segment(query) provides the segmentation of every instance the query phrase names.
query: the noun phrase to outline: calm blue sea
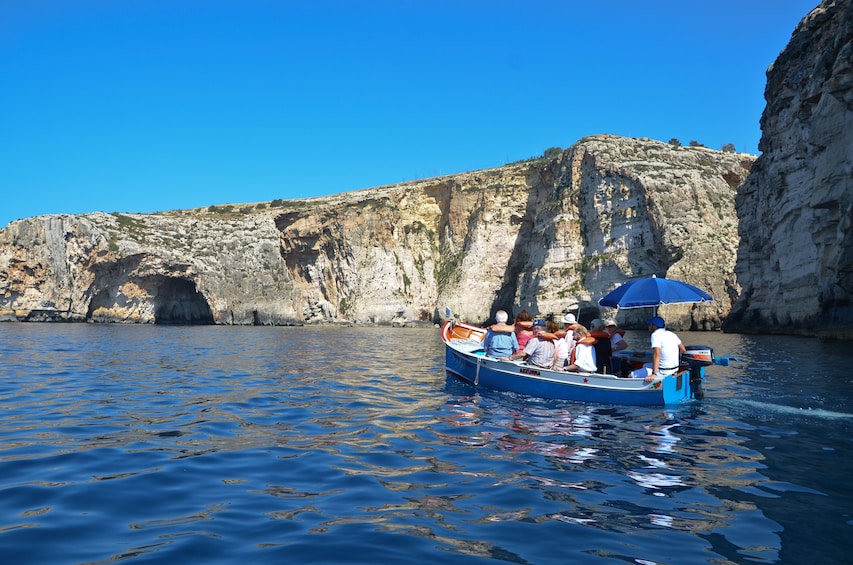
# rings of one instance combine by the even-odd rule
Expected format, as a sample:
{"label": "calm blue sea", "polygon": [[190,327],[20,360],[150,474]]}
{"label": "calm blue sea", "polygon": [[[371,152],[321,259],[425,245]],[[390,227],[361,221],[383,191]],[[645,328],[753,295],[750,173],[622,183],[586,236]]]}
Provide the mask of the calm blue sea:
{"label": "calm blue sea", "polygon": [[[739,364],[709,368],[704,401],[669,410],[548,401],[477,390],[447,377],[437,328],[187,327],[0,323],[0,564],[285,563],[418,563],[611,564],[850,563],[853,555],[853,344],[788,337],[682,333],[684,341],[740,358]],[[646,344],[645,334],[629,333],[632,346]]]}

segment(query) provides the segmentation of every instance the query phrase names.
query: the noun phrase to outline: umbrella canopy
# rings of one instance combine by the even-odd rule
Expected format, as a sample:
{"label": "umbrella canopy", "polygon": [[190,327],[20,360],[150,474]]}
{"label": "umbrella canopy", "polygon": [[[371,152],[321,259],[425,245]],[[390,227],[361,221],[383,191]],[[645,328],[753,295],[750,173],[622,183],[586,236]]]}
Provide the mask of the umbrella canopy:
{"label": "umbrella canopy", "polygon": [[696,303],[714,300],[709,294],[694,286],[684,282],[651,276],[653,277],[641,279],[628,282],[615,289],[599,300],[599,306],[628,309],[646,307],[656,307],[663,304]]}

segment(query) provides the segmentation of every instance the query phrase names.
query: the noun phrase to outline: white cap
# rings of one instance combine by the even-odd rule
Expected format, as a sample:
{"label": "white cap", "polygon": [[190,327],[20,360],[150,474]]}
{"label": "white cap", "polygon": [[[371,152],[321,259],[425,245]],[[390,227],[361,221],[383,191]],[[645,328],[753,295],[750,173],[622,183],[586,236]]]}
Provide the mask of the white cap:
{"label": "white cap", "polygon": [[572,324],[577,322],[576,318],[574,314],[568,313],[561,320],[562,323],[567,324]]}

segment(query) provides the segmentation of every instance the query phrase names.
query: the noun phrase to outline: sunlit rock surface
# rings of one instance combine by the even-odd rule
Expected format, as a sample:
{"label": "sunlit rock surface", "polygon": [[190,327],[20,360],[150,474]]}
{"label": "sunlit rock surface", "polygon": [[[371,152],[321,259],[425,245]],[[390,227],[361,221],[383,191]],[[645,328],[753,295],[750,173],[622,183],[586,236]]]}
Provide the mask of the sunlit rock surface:
{"label": "sunlit rock surface", "polygon": [[737,200],[741,239],[736,271],[744,292],[724,326],[728,330],[748,332],[781,332],[853,337],[853,104],[853,1],[824,2],[799,23],[789,43],[767,73],[766,106],[762,119],[761,155]]}
{"label": "sunlit rock surface", "polygon": [[[447,306],[468,321],[486,322],[498,308],[556,316],[577,303],[583,321],[614,313],[597,309],[597,300],[627,279],[655,275],[691,282],[715,296],[711,304],[663,307],[661,312],[673,327],[740,331],[800,333],[853,338],[853,209],[853,0],[824,1],[797,26],[789,44],[769,70],[759,158],[698,147],[677,147],[657,141],[601,135],[584,138],[554,158],[306,200],[278,201],[149,214],[54,215],[20,220],[0,231],[0,320],[82,321],[135,323],[252,324],[355,323],[394,324],[440,321]],[[641,322],[649,311],[621,310],[617,318],[626,325]]]}
{"label": "sunlit rock surface", "polygon": [[[733,201],[753,162],[753,157],[695,147],[677,147],[657,141],[604,135],[585,138],[555,158],[319,198],[147,214],[53,215],[20,220],[0,231],[0,319],[152,323],[289,324],[332,322],[400,324],[441,319],[446,305],[470,321],[485,321],[499,308],[558,314],[576,302],[586,317],[613,313],[597,311],[597,299],[628,279],[655,274],[688,281],[714,294],[716,302],[698,307],[674,306],[664,311],[675,327],[718,328],[740,290],[733,275],[737,246],[737,224]],[[623,310],[619,317],[627,323],[649,313]]]}

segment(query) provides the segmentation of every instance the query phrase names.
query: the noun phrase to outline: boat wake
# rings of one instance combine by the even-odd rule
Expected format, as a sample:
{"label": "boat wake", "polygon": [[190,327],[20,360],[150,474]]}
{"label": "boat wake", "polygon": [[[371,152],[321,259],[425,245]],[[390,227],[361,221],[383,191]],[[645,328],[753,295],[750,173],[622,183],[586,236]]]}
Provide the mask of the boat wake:
{"label": "boat wake", "polygon": [[733,406],[746,406],[764,411],[766,413],[771,413],[802,416],[831,420],[846,419],[853,419],[853,414],[820,409],[806,408],[802,408],[750,400],[736,399],[730,399],[726,403]]}

